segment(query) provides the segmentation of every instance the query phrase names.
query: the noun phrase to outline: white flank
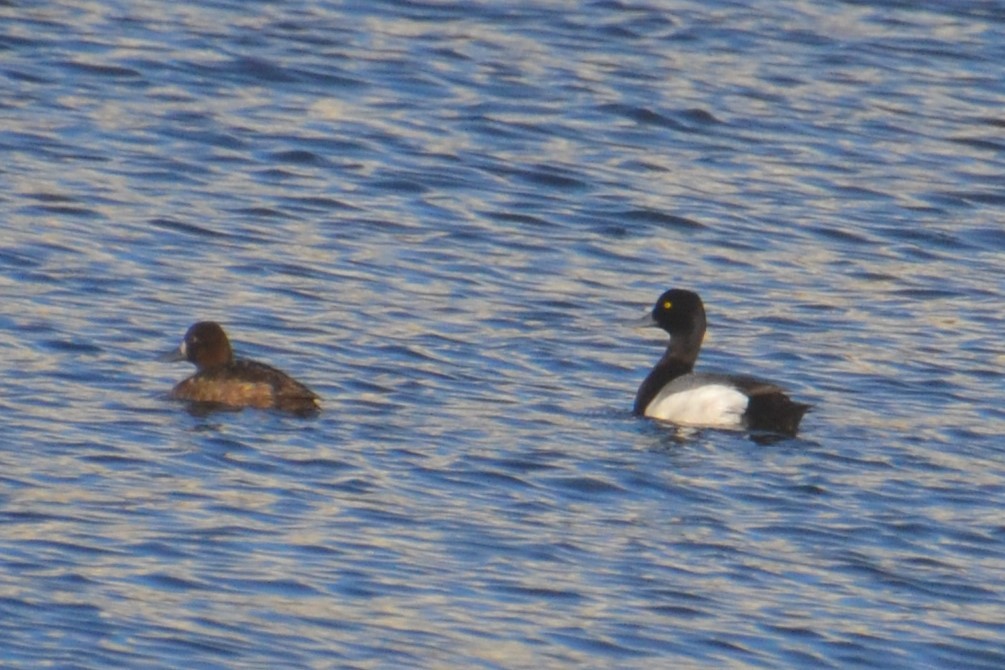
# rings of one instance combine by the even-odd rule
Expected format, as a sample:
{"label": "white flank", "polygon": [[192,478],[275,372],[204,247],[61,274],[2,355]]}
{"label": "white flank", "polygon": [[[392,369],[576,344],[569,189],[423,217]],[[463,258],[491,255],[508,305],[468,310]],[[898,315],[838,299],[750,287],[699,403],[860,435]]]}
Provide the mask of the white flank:
{"label": "white flank", "polygon": [[739,428],[742,424],[741,418],[748,405],[748,397],[733,387],[720,384],[712,384],[675,392],[665,388],[658,393],[645,409],[644,414],[649,417],[669,421],[680,425],[728,428]]}

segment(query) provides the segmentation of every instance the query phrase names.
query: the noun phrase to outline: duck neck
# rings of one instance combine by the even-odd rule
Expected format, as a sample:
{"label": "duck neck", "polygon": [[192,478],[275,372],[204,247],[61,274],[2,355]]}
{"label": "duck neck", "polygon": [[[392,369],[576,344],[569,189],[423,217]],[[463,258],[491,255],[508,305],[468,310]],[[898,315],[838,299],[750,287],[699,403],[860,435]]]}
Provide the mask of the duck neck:
{"label": "duck neck", "polygon": [[672,335],[666,351],[661,361],[673,360],[687,366],[688,373],[697,360],[704,335],[704,326],[689,333]]}
{"label": "duck neck", "polygon": [[703,332],[699,332],[689,335],[673,335],[664,354],[640,386],[636,396],[633,412],[638,415],[644,414],[646,408],[653,399],[667,383],[692,371],[699,353]]}

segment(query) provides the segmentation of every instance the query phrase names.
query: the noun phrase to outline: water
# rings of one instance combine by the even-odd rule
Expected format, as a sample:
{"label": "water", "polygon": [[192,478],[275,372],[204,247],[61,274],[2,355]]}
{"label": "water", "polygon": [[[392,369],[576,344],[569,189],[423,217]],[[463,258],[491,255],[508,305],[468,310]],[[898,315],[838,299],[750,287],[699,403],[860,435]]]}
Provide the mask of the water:
{"label": "water", "polygon": [[[747,3],[706,3],[182,3],[5,3],[0,9],[0,203],[0,345],[5,363],[0,460],[0,661],[6,667],[626,668],[679,667],[1000,667],[1005,664],[1005,494],[1002,320],[1005,9],[996,3]],[[711,328],[700,365],[768,376],[815,406],[798,439],[763,445],[729,431],[682,433],[629,415],[634,390],[661,351],[659,336],[626,328],[668,286],[696,288],[706,300]],[[164,394],[191,370],[157,361],[195,319],[223,321],[240,352],[285,368],[324,396],[324,412],[313,421],[254,411],[191,416]]]}

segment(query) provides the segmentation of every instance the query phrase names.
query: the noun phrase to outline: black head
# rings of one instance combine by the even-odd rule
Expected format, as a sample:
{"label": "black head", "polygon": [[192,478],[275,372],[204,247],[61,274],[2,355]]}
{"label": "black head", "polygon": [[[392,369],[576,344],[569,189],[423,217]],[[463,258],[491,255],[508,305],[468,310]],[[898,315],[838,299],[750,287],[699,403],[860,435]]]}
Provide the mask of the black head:
{"label": "black head", "polygon": [[199,370],[227,364],[233,361],[233,355],[230,343],[222,327],[214,322],[204,321],[193,324],[186,333],[183,342],[176,351],[173,360],[186,360],[196,365]]}
{"label": "black head", "polygon": [[672,336],[703,336],[706,326],[705,311],[700,297],[694,292],[681,289],[670,289],[662,294],[651,311],[652,325],[660,327]]}

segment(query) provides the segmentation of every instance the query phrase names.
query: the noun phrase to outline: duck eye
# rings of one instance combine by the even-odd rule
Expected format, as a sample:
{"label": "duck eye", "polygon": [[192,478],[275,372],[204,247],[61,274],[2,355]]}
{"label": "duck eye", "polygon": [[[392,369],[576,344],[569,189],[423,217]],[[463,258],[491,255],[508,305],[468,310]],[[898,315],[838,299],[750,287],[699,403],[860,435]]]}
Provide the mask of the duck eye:
{"label": "duck eye", "polygon": [[667,300],[663,302],[662,306],[664,310],[671,310],[672,308],[672,302],[668,300]]}

